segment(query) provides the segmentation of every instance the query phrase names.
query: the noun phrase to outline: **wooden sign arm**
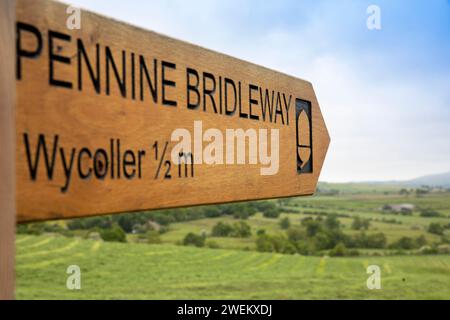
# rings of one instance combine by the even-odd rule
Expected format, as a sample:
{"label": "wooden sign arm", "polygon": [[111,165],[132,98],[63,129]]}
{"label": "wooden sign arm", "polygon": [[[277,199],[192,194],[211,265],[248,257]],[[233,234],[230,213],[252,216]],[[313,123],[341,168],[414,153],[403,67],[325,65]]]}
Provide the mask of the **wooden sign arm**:
{"label": "wooden sign arm", "polygon": [[15,156],[16,152],[15,147],[16,132],[15,131],[15,93],[16,89],[15,72],[15,0],[1,0],[0,3],[0,300],[14,300],[15,270],[14,272],[15,246],[16,193]]}

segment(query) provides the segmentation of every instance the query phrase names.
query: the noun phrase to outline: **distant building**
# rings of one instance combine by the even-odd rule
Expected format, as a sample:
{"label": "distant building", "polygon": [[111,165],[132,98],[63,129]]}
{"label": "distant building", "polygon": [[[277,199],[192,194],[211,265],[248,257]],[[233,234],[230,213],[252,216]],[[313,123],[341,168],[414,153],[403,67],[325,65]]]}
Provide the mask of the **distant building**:
{"label": "distant building", "polygon": [[415,209],[415,205],[411,204],[386,204],[380,209],[383,211],[390,211],[400,213],[413,213],[411,212]]}

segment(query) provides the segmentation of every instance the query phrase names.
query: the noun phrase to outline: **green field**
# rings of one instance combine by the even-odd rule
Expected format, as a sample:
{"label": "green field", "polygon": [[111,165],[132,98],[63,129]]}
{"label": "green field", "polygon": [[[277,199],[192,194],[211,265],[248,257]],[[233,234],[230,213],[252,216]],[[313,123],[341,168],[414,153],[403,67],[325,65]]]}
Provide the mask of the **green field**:
{"label": "green field", "polygon": [[[344,192],[338,196],[318,196],[292,199],[288,205],[289,213],[282,213],[280,218],[288,217],[293,226],[299,226],[302,218],[315,216],[307,213],[317,211],[332,214],[346,214],[348,218],[338,218],[347,234],[354,234],[358,232],[351,230],[352,219],[357,216],[372,219],[368,234],[382,232],[386,235],[389,244],[403,237],[417,237],[422,235],[431,243],[439,240],[440,236],[426,232],[429,223],[437,223],[446,224],[450,223],[450,192],[431,194],[424,197],[406,196],[398,196],[398,188],[393,187],[373,188],[363,185],[357,188],[358,184],[351,184],[345,187],[337,184]],[[233,217],[219,217],[171,224],[169,231],[161,236],[163,243],[172,244],[178,244],[188,232],[200,233],[204,232],[208,233],[218,221],[232,223],[236,221]],[[419,211],[415,210],[410,216],[391,213],[381,213],[380,208],[385,204],[401,204],[409,203],[414,205],[418,208],[426,208],[438,210],[443,216],[427,218],[421,217]],[[246,220],[254,230],[263,229],[270,233],[283,232],[279,225],[279,219],[265,218],[259,213]],[[208,238],[218,243],[221,248],[232,249],[254,249],[256,233],[251,239],[228,238]],[[381,220],[396,220],[399,224],[390,224]],[[446,235],[450,235],[450,231],[446,231]]]}
{"label": "green field", "polygon": [[[450,299],[450,256],[406,256],[341,258],[309,257],[233,250],[196,248],[170,245],[122,244],[53,236],[17,236],[17,299],[320,299]],[[382,271],[382,290],[368,290],[366,286],[366,267],[373,264],[379,265]],[[73,264],[80,265],[82,286],[81,291],[69,291],[66,287],[66,268]]]}
{"label": "green field", "polygon": [[[368,234],[383,231],[389,241],[392,242],[404,236],[415,237],[422,235],[426,237],[427,241],[431,242],[439,240],[439,236],[425,232],[427,225],[432,222],[437,222],[450,221],[450,219],[436,218],[426,218],[396,216],[392,218],[402,222],[402,224],[391,224],[375,221],[371,222],[371,227],[368,231]],[[214,218],[198,220],[172,224],[169,231],[161,236],[163,243],[172,244],[176,244],[182,240],[185,235],[189,232],[199,233],[204,232],[209,232],[218,221],[226,222],[231,224],[236,221],[231,217],[221,217],[220,219]],[[221,248],[232,249],[254,249],[256,235],[254,234],[252,238],[220,238],[210,237],[209,239],[218,243]],[[255,230],[263,229],[270,233],[282,232],[277,219],[264,218],[260,212],[246,220]],[[300,225],[300,220],[311,215],[299,213],[295,214],[284,213],[280,215],[280,218],[289,217],[293,226]],[[352,218],[339,218],[340,221],[348,234],[354,234],[358,232],[351,229]],[[350,213],[350,215],[366,217],[371,217],[370,213],[359,213]],[[385,215],[386,218],[390,218],[390,215]]]}
{"label": "green field", "polygon": [[[321,184],[321,188],[339,190],[334,196],[323,191],[312,197],[295,198],[283,203],[275,202],[282,212],[278,218],[267,218],[260,211],[243,221],[251,227],[251,236],[246,238],[230,237],[213,237],[211,231],[219,221],[232,225],[239,220],[231,215],[172,222],[159,235],[161,244],[137,243],[143,241],[137,234],[127,233],[128,244],[89,239],[91,230],[69,230],[65,221],[56,222],[66,237],[58,233],[40,232],[39,237],[30,233],[17,235],[17,298],[22,299],[319,299],[450,299],[450,257],[448,253],[450,232],[450,192],[441,189],[419,196],[413,192],[400,195],[398,186],[348,185]],[[288,217],[292,228],[303,228],[302,219],[315,218],[337,214],[341,229],[346,235],[353,236],[362,232],[351,227],[355,217],[370,219],[370,227],[364,232],[368,234],[384,233],[387,241],[386,246],[380,249],[358,248],[359,257],[329,257],[329,250],[319,250],[311,255],[268,253],[257,252],[258,229],[270,235],[287,234],[280,226],[280,219]],[[426,245],[439,248],[438,254],[423,255],[419,249],[401,250],[389,247],[404,236],[414,240],[420,236],[425,239]],[[82,288],[79,292],[66,289],[66,270],[69,265],[77,265],[81,268]],[[369,276],[366,271],[368,265],[378,265],[381,269],[382,290],[369,290],[365,284]],[[181,245],[187,233],[206,234],[206,247],[198,248]],[[384,204],[411,204],[416,206],[412,213],[404,214],[379,210]],[[429,233],[430,223],[438,223],[447,228],[440,235]],[[435,217],[422,217],[423,209],[432,209],[440,214]],[[215,249],[209,248],[212,241]]]}

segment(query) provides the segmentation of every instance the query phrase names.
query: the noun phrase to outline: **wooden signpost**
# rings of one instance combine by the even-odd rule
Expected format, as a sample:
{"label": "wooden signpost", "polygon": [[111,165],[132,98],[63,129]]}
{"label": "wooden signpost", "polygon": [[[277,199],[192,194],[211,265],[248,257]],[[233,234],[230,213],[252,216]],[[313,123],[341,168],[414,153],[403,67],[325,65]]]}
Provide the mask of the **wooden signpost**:
{"label": "wooden signpost", "polygon": [[15,190],[15,133],[15,78],[14,74],[15,56],[14,26],[15,14],[14,0],[2,0],[0,3],[0,299],[13,299],[14,295],[14,284],[15,228],[16,211]]}
{"label": "wooden signpost", "polygon": [[[49,0],[16,0],[15,26],[6,18],[13,1],[2,1],[1,26],[2,64],[1,85],[2,112],[1,207],[6,213],[14,211],[14,196],[17,205],[17,222],[23,222],[206,204],[307,195],[314,193],[330,139],[312,85],[308,82],[234,58],[85,11],[81,14],[81,28],[72,30],[67,27],[67,5]],[[2,224],[15,218],[3,213]],[[11,30],[15,27],[15,44],[11,40]],[[14,87],[17,95],[15,106],[13,98]],[[15,149],[15,163],[10,158]],[[15,129],[15,140],[10,134]],[[15,125],[12,115],[16,111]],[[18,192],[14,195],[14,182]]]}

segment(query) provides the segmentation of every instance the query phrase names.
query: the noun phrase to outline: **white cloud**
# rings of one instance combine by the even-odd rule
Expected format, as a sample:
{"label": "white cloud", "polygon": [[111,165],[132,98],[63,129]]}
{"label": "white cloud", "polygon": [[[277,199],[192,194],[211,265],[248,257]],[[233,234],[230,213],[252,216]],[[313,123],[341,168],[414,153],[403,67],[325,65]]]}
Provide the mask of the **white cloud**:
{"label": "white cloud", "polygon": [[188,41],[309,80],[313,83],[333,141],[320,179],[334,181],[404,179],[434,172],[450,170],[450,149],[448,141],[450,134],[450,92],[450,78],[449,71],[422,73],[407,72],[402,64],[402,55],[413,55],[405,47],[395,46],[377,48],[371,45],[370,41],[380,41],[384,33],[365,35],[365,8],[363,4],[353,5],[327,2],[302,10],[299,4],[298,21],[283,23],[283,7],[278,3],[258,2],[259,8],[255,9],[255,4],[241,1],[162,1],[158,2],[126,1],[101,1],[73,0],[72,2],[134,24]]}

